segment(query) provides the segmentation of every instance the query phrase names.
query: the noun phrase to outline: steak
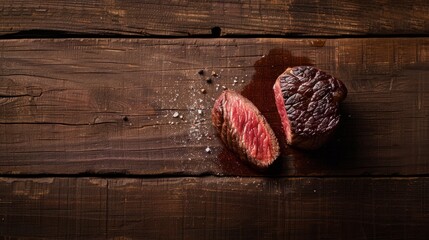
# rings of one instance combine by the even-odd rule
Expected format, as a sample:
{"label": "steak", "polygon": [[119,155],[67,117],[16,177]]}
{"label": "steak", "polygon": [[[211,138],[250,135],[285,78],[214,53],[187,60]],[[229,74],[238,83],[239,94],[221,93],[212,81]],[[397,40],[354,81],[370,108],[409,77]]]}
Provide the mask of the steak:
{"label": "steak", "polygon": [[251,101],[234,91],[230,90],[225,90],[217,99],[212,110],[212,121],[214,126],[218,132],[223,143],[231,150],[239,156],[242,160],[247,161],[258,167],[263,168],[268,167],[279,155],[279,145],[274,133],[264,117],[254,105]]}
{"label": "steak", "polygon": [[273,88],[275,96],[277,109],[279,113],[288,144],[303,149],[317,149],[325,143],[333,133],[339,122],[340,117],[339,110],[339,103],[345,99],[347,94],[347,90],[345,86],[341,81],[330,75],[316,68],[309,66],[298,66],[289,68],[277,78]]}

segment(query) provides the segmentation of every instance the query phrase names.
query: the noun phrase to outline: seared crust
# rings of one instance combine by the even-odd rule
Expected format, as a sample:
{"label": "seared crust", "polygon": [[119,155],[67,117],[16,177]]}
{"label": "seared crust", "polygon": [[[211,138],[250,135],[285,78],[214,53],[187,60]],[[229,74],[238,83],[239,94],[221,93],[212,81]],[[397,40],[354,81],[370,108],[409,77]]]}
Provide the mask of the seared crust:
{"label": "seared crust", "polygon": [[285,72],[279,76],[275,83],[280,86],[285,108],[287,112],[287,116],[289,120],[290,128],[289,136],[287,138],[287,143],[294,146],[305,149],[314,149],[318,148],[326,142],[332,134],[337,126],[340,118],[339,109],[339,103],[345,99],[347,95],[347,90],[345,86],[341,81],[330,75],[316,68],[309,66],[299,66],[291,68],[287,68]]}
{"label": "seared crust", "polygon": [[[274,133],[264,117],[254,105],[246,98],[231,90],[226,90],[219,96],[214,105],[212,112],[212,121],[214,126],[218,132],[222,141],[227,147],[238,155],[242,160],[247,161],[260,168],[265,168],[272,164],[272,162],[279,156],[279,145]],[[268,161],[262,161],[251,156],[249,149],[242,140],[236,129],[232,127],[231,120],[226,112],[233,110],[231,109],[226,109],[225,103],[233,98],[235,98],[242,102],[242,106],[246,108],[245,111],[253,111],[256,115],[259,121],[269,134],[271,142],[273,157]]]}

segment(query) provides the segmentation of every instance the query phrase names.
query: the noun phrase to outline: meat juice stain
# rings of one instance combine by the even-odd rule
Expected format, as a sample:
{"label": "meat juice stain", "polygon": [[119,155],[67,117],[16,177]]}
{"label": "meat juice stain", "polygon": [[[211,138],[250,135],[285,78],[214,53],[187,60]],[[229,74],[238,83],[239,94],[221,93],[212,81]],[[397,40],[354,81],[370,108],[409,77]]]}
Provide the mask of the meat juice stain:
{"label": "meat juice stain", "polygon": [[[285,71],[287,67],[302,65],[311,65],[310,59],[303,57],[297,57],[292,55],[289,50],[279,49],[271,49],[268,54],[261,57],[254,65],[255,72],[250,83],[242,90],[241,94],[250,100],[264,115],[268,112],[267,120],[272,120],[276,120],[279,125],[281,119],[277,116],[273,119],[272,114],[278,115],[276,108],[273,89],[273,86],[278,76]],[[270,124],[273,123],[269,121]]]}
{"label": "meat juice stain", "polygon": [[[248,98],[261,112],[267,120],[279,140],[281,155],[267,171],[271,174],[281,174],[286,167],[285,156],[292,154],[295,150],[286,147],[286,142],[280,119],[278,115],[274,97],[273,86],[278,76],[285,71],[287,67],[303,65],[312,65],[310,59],[306,57],[293,56],[290,51],[280,48],[276,48],[271,50],[254,63],[255,72],[250,83],[244,87],[241,93],[244,97]],[[223,172],[230,174],[250,174],[258,172],[247,164],[241,162],[235,155],[225,148],[218,156],[219,161]]]}
{"label": "meat juice stain", "polygon": [[220,166],[222,170],[222,173],[229,175],[253,175],[256,171],[248,164],[239,160],[239,158],[225,147],[224,147],[222,151],[218,154],[217,158],[219,161]]}

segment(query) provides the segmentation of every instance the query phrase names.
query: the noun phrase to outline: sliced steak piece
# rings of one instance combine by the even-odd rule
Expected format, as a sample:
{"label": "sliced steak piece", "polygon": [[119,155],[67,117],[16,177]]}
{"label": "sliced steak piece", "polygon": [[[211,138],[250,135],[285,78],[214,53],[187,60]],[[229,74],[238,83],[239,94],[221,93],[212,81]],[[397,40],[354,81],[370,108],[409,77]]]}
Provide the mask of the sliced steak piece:
{"label": "sliced steak piece", "polygon": [[271,128],[264,117],[254,105],[246,98],[232,90],[225,90],[215,102],[212,112],[212,120],[213,124],[219,133],[221,139],[227,147],[238,155],[242,159],[262,168],[267,167],[279,156],[279,144]]}
{"label": "sliced steak piece", "polygon": [[298,67],[289,68],[277,78],[273,88],[276,100],[276,104],[281,120],[288,144],[303,149],[317,149],[327,141],[335,129],[339,122],[340,117],[338,107],[340,102],[346,98],[347,90],[345,86],[341,81],[330,75],[316,68],[309,66],[296,66]]}

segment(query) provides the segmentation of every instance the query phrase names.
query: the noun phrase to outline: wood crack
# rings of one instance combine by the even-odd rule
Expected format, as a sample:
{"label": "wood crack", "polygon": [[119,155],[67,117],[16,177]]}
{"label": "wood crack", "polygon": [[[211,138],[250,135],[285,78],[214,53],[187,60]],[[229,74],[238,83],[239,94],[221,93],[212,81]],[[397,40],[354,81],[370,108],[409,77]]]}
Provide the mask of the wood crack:
{"label": "wood crack", "polygon": [[117,121],[105,121],[103,122],[82,123],[72,123],[54,122],[0,122],[0,124],[9,125],[53,125],[72,126],[81,126],[96,125],[111,124],[115,124],[119,122]]}

